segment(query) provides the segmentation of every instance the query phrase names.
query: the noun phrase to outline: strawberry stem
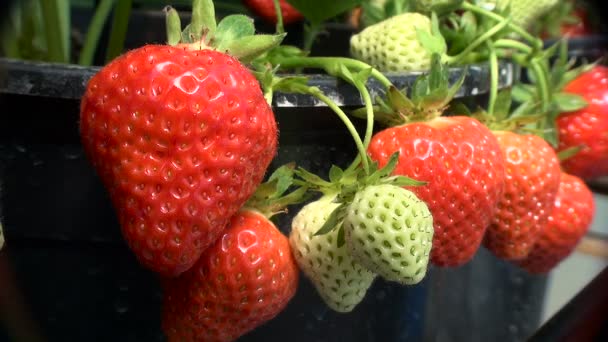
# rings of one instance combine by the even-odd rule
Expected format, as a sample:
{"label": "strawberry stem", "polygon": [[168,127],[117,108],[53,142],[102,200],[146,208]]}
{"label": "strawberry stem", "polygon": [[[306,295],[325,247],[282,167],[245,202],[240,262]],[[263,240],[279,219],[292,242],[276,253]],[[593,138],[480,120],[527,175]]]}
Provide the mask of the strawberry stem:
{"label": "strawberry stem", "polygon": [[488,115],[494,115],[494,110],[498,92],[498,58],[496,52],[491,43],[487,42],[488,47],[490,52],[489,60],[490,66],[490,88],[488,104]]}
{"label": "strawberry stem", "polygon": [[519,51],[525,54],[532,54],[533,50],[531,47],[522,42],[511,39],[499,39],[493,43],[494,48],[499,48],[514,49]]}
{"label": "strawberry stem", "polygon": [[459,63],[472,51],[482,44],[484,43],[494,35],[498,33],[503,29],[510,23],[510,19],[504,19],[482,35],[478,37],[469,45],[461,52],[455,56],[447,57],[446,60],[451,65]]}
{"label": "strawberry stem", "polygon": [[276,28],[276,33],[281,34],[285,32],[284,29],[283,21],[282,12],[280,5],[279,0],[273,0],[274,7],[276,14],[277,21]]}
{"label": "strawberry stem", "polygon": [[325,96],[321,90],[315,87],[309,87],[309,94],[317,98],[329,106],[338,116],[343,122],[346,126],[349,132],[353,138],[362,160],[363,167],[366,174],[369,172],[369,166],[366,149],[356,129],[348,117],[340,107],[332,100],[329,97]]}
{"label": "strawberry stem", "polygon": [[382,73],[368,64],[354,59],[343,57],[292,57],[274,56],[271,61],[272,65],[277,65],[282,69],[305,68],[315,68],[324,69],[329,75],[336,75],[336,70],[343,66],[356,71],[361,71],[371,68],[371,76],[381,83],[387,90],[393,83]]}

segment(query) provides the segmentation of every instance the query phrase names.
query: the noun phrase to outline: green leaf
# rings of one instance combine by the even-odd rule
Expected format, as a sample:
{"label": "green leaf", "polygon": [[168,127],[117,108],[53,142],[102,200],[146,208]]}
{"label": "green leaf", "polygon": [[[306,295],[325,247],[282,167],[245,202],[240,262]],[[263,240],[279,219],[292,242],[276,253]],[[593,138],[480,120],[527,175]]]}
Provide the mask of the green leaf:
{"label": "green leaf", "polygon": [[347,203],[342,203],[330,214],[327,220],[323,225],[318,231],[314,233],[314,236],[323,235],[328,233],[334,230],[343,220],[346,214],[346,210],[349,204]]}
{"label": "green leaf", "polygon": [[519,83],[512,87],[511,95],[514,101],[519,103],[523,103],[534,100],[535,96],[536,88],[531,85]]}
{"label": "green leaf", "polygon": [[226,17],[218,24],[216,32],[215,32],[213,45],[220,51],[225,51],[228,44],[240,38],[252,36],[255,34],[255,26],[252,18],[239,14],[234,14]]}
{"label": "green leaf", "polygon": [[308,184],[323,188],[331,187],[332,183],[328,182],[317,175],[306,170],[300,167],[295,171],[296,175]]}
{"label": "green leaf", "polygon": [[261,34],[257,35],[243,37],[226,43],[223,47],[227,53],[239,59],[243,63],[248,63],[274,47],[280,45],[286,35],[287,34],[276,34],[272,35]]}
{"label": "green leaf", "polygon": [[564,161],[574,156],[580,152],[585,146],[584,145],[580,145],[578,146],[573,146],[563,150],[557,153],[558,158],[560,161]]}
{"label": "green leaf", "polygon": [[385,166],[375,171],[368,177],[367,184],[375,184],[392,173],[396,167],[399,161],[399,151],[395,151],[391,156]]}
{"label": "green leaf", "polygon": [[499,91],[497,95],[494,110],[494,115],[498,118],[504,119],[508,117],[511,111],[512,99],[510,88],[506,88],[501,91]]}
{"label": "green leaf", "polygon": [[340,181],[343,176],[344,172],[341,168],[335,165],[332,165],[329,172],[329,178],[332,183],[336,183]]}
{"label": "green leaf", "polygon": [[317,0],[286,0],[310,21],[310,22],[318,24],[335,17],[345,12],[353,9],[361,4],[364,0],[341,0],[337,1]]}
{"label": "green leaf", "polygon": [[401,187],[410,186],[422,186],[427,184],[429,183],[424,181],[420,181],[404,176],[392,176],[394,177],[389,177],[383,180],[382,183],[384,184],[388,184]]}
{"label": "green leaf", "polygon": [[268,180],[269,181],[276,181],[275,197],[281,196],[293,183],[295,163],[289,163],[278,168],[272,173]]}
{"label": "green leaf", "polygon": [[579,110],[585,108],[589,103],[581,96],[577,94],[566,93],[562,92],[563,93],[558,93],[554,94],[554,100],[557,107],[560,112],[571,112]]}

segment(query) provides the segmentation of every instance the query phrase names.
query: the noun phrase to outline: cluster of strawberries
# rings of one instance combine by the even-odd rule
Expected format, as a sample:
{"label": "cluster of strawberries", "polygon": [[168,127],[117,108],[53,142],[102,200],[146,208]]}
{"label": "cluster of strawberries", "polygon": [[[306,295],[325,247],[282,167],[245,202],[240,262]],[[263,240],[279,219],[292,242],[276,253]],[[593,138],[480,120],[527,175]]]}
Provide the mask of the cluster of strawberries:
{"label": "cluster of strawberries", "polygon": [[[171,341],[232,341],[282,312],[296,292],[301,269],[330,308],[340,312],[353,311],[377,276],[403,284],[416,284],[424,278],[429,262],[440,267],[457,267],[471,260],[482,244],[496,255],[534,273],[548,272],[571,253],[587,230],[594,214],[593,195],[579,176],[586,179],[608,174],[607,69],[598,66],[574,80],[564,89],[584,96],[589,104],[579,111],[558,116],[560,146],[557,150],[540,136],[492,128],[479,116],[442,114],[458,87],[448,90],[446,72],[418,38],[434,39],[431,19],[420,14],[407,13],[427,35],[416,36],[412,21],[404,21],[410,33],[408,53],[421,52],[413,59],[384,60],[368,48],[385,29],[364,31],[351,41],[354,55],[387,69],[416,66],[432,69],[419,84],[429,84],[427,91],[417,91],[411,99],[389,87],[385,104],[373,108],[377,120],[389,125],[366,140],[361,158],[345,171],[333,166],[328,182],[303,170],[280,168],[262,183],[277,150],[279,130],[258,73],[254,74],[244,63],[280,44],[281,36],[254,35],[251,22],[241,16],[228,17],[217,25],[210,15],[197,18],[173,45],[149,45],[127,52],[101,69],[89,82],[81,103],[80,130],[85,152],[110,194],[125,240],[143,266],[161,275],[163,291],[163,329]],[[289,237],[283,235],[268,218],[304,198],[310,189],[323,193],[294,216]],[[583,146],[574,156],[560,163],[557,152]],[[194,32],[204,32],[203,36],[186,38]],[[199,1],[212,8],[212,1]],[[301,188],[284,195],[296,185]]]}

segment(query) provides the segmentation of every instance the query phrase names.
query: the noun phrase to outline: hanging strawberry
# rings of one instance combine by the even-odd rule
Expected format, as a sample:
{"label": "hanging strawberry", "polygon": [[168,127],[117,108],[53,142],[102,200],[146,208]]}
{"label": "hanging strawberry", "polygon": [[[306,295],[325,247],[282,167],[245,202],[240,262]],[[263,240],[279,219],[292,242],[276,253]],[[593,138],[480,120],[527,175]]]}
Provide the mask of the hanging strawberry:
{"label": "hanging strawberry", "polygon": [[190,268],[204,251],[219,237],[230,219],[253,193],[277,151],[277,125],[272,111],[255,77],[239,60],[246,61],[281,41],[282,36],[255,35],[251,19],[241,15],[228,16],[216,26],[212,0],[195,1],[192,22],[182,33],[177,12],[168,10],[168,45],[147,45],[125,53],[101,69],[88,83],[82,99],[80,115],[80,133],[86,154],[106,187],[118,217],[124,238],[141,263],[147,268],[165,275],[177,275]]}

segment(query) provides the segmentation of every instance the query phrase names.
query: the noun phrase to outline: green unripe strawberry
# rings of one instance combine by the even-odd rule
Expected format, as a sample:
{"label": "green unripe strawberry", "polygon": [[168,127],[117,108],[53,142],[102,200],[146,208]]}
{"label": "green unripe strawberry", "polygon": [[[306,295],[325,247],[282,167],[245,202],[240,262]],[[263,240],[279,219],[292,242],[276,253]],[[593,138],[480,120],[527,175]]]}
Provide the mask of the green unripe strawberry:
{"label": "green unripe strawberry", "polygon": [[321,297],[330,308],[338,312],[350,312],[364,297],[367,290],[371,285],[376,275],[369,271],[352,259],[345,244],[338,248],[338,240],[339,229],[335,229],[324,235],[314,235],[324,224],[332,212],[340,205],[332,202],[333,196],[325,196],[318,200],[310,203],[299,211],[292,221],[292,229],[289,239],[291,247],[297,263],[302,271],[313,284]]}
{"label": "green unripe strawberry", "polygon": [[559,1],[557,0],[487,0],[486,3],[495,4],[498,9],[501,10],[509,9],[509,14],[512,19],[513,24],[519,25],[524,28],[528,28],[538,19],[549,12]]}
{"label": "green unripe strawberry", "polygon": [[397,72],[427,70],[430,66],[431,60],[431,53],[423,44],[418,31],[423,31],[431,35],[432,27],[430,18],[421,14],[412,12],[397,15],[373,25],[369,26],[359,33],[352,36],[350,42],[351,55],[355,58],[367,63],[384,72]]}
{"label": "green unripe strawberry", "polygon": [[433,218],[426,204],[410,191],[398,186],[386,184],[369,186],[359,191],[355,196],[347,211],[344,221],[345,236],[346,242],[353,256],[363,265],[387,280],[407,284],[415,284],[421,281],[425,275],[432,245],[433,233]]}

